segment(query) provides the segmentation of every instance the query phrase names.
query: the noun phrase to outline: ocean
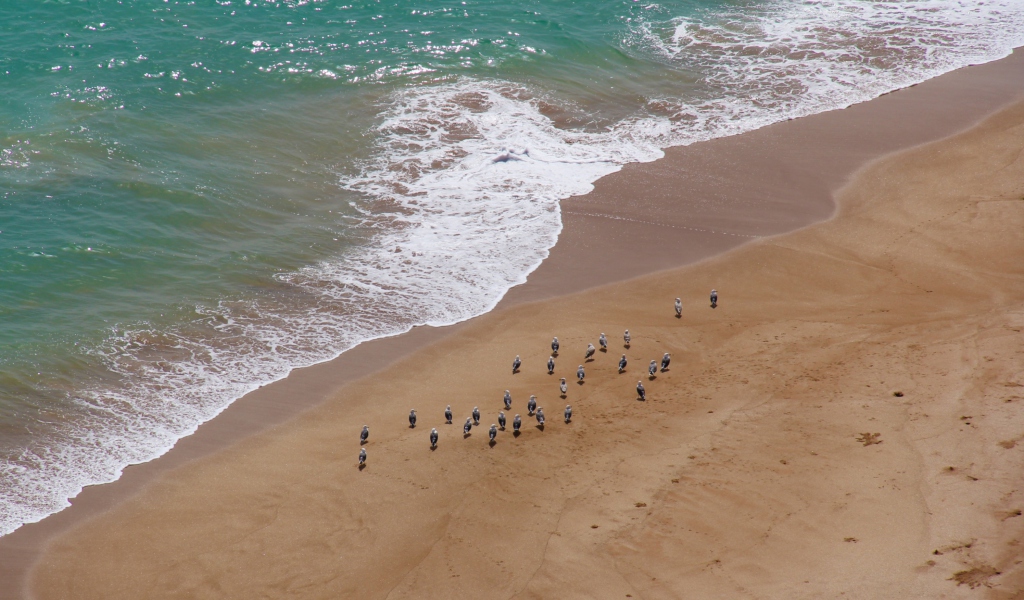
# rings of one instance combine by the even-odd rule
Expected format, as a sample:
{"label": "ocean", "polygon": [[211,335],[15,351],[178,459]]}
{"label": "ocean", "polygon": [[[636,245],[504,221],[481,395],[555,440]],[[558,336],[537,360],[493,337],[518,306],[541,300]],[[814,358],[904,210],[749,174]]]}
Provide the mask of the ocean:
{"label": "ocean", "polygon": [[544,260],[561,231],[559,199],[589,191],[594,181],[632,162],[657,160],[666,147],[742,133],[771,123],[848,106],[970,64],[997,60],[1024,43],[1024,1],[846,0],[495,1],[165,0],[7,0],[0,25],[0,536],[60,510],[85,486],[116,480],[125,466],[155,459],[244,394],[301,367],[328,360],[364,341],[405,332],[415,325],[447,325],[485,313]]}

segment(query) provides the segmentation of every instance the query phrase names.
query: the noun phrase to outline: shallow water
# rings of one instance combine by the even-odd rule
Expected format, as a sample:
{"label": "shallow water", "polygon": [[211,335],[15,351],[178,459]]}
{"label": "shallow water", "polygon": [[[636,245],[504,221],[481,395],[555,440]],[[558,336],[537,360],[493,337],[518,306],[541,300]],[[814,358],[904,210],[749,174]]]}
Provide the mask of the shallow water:
{"label": "shallow water", "polygon": [[746,131],[780,120],[849,105],[968,64],[995,60],[1024,41],[1024,6],[1017,2],[704,1],[640,2],[360,2],[75,2],[9,1],[0,24],[0,430],[0,535],[63,508],[83,485],[114,480],[125,465],[154,458],[251,389],[376,337],[398,333],[416,324],[455,322],[485,312],[544,259],[561,229],[558,199],[588,191],[593,181],[629,162],[655,160],[665,147]]}

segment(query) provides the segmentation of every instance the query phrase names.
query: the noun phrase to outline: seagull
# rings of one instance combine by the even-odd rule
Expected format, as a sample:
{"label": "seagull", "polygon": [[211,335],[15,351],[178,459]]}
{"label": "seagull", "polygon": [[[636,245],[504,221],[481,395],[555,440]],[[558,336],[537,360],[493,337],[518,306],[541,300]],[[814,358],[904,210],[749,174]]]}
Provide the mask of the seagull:
{"label": "seagull", "polygon": [[590,360],[592,356],[593,356],[595,352],[595,348],[592,344],[588,344],[588,347],[586,351],[585,360]]}
{"label": "seagull", "polygon": [[654,378],[658,368],[656,360],[652,360],[650,363],[648,371],[649,371],[649,377]]}
{"label": "seagull", "polygon": [[553,355],[557,355],[560,345],[557,337],[554,337],[551,343],[551,347]]}
{"label": "seagull", "polygon": [[665,353],[661,361],[661,372],[667,371],[669,366],[671,358],[669,353]]}
{"label": "seagull", "polygon": [[513,428],[515,433],[519,433],[521,426],[522,421],[520,415],[516,414],[513,420]]}
{"label": "seagull", "polygon": [[572,413],[572,409],[570,405],[567,405],[565,409],[564,415],[565,421],[567,424],[571,421]]}
{"label": "seagull", "polygon": [[410,411],[409,418],[410,427],[415,429],[417,417],[416,416],[416,412],[414,409]]}
{"label": "seagull", "polygon": [[537,406],[536,397],[537,396],[531,395],[527,406],[529,415],[533,415]]}
{"label": "seagull", "polygon": [[504,405],[506,410],[509,410],[511,408],[511,404],[512,400],[509,390],[505,390],[504,399]]}
{"label": "seagull", "polygon": [[675,307],[676,315],[677,317],[681,317],[682,311],[682,304],[681,299],[677,297],[675,300]]}
{"label": "seagull", "polygon": [[566,396],[567,392],[567,386],[565,378],[561,378],[560,381],[559,387],[561,392],[561,396],[564,398]]}
{"label": "seagull", "polygon": [[364,466],[367,458],[367,454],[365,449],[361,449],[359,454],[358,461],[359,466]]}
{"label": "seagull", "polygon": [[602,351],[607,351],[607,339],[605,333],[601,332],[599,339],[599,344],[601,348]]}
{"label": "seagull", "polygon": [[627,359],[625,354],[624,353],[620,359],[618,367],[619,367],[619,373],[621,373],[626,369],[627,363]]}
{"label": "seagull", "polygon": [[506,427],[506,418],[504,412],[499,412],[498,419],[498,423],[502,431],[503,430],[504,431]]}
{"label": "seagull", "polygon": [[585,375],[585,371],[583,365],[579,365],[577,372],[577,375],[579,382],[583,382]]}
{"label": "seagull", "polygon": [[447,424],[452,424],[452,420],[453,416],[450,405],[447,405],[447,406],[444,412],[445,419]]}
{"label": "seagull", "polygon": [[437,444],[438,438],[439,437],[436,428],[432,428],[429,438],[430,438],[431,448],[435,448]]}
{"label": "seagull", "polygon": [[471,414],[472,414],[472,418],[474,423],[474,425],[479,425],[480,417],[480,413],[478,409],[478,407],[474,407],[474,408]]}
{"label": "seagull", "polygon": [[472,419],[468,417],[464,425],[464,435],[469,435],[473,425]]}
{"label": "seagull", "polygon": [[497,429],[495,424],[490,425],[489,434],[489,439],[492,444],[495,440],[497,433]]}
{"label": "seagull", "polygon": [[712,289],[710,297],[711,305],[713,308],[717,305],[718,295],[716,290]]}
{"label": "seagull", "polygon": [[625,347],[629,348],[631,341],[631,336],[628,329],[624,332],[623,340],[624,338]]}
{"label": "seagull", "polygon": [[519,355],[518,354],[513,362],[512,371],[513,375],[514,374],[518,371],[521,365],[521,360]]}
{"label": "seagull", "polygon": [[547,363],[548,373],[551,374],[553,373],[555,367],[555,363],[553,355],[552,357],[549,357],[549,359]]}
{"label": "seagull", "polygon": [[538,407],[536,415],[536,418],[538,422],[538,425],[543,426],[545,422],[545,418],[543,413],[543,409],[542,407]]}
{"label": "seagull", "polygon": [[646,400],[645,390],[643,386],[641,381],[638,381],[637,388],[636,388],[639,398],[644,401]]}
{"label": "seagull", "polygon": [[360,445],[365,444],[368,438],[369,434],[369,429],[367,425],[364,425],[361,432],[360,437]]}

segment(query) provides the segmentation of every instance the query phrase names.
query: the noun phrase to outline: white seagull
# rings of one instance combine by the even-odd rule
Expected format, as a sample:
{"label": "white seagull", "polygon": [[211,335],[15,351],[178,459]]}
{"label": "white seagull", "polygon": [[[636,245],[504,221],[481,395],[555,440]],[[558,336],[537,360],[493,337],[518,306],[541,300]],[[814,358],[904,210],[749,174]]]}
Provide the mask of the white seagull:
{"label": "white seagull", "polygon": [[601,348],[602,351],[607,351],[607,339],[605,333],[601,332],[599,339],[599,344]]}
{"label": "white seagull", "polygon": [[627,330],[629,329],[625,330],[623,338],[624,340],[625,347],[629,348],[631,341],[631,336],[629,330]]}
{"label": "white seagull", "polygon": [[644,401],[646,400],[645,390],[643,384],[642,386],[642,381],[638,381],[637,388],[636,388],[639,398]]}
{"label": "white seagull", "polygon": [[559,388],[561,392],[561,396],[564,398],[566,396],[567,392],[567,386],[565,378],[561,378],[560,381]]}
{"label": "white seagull", "polygon": [[479,413],[478,407],[474,407],[474,408],[471,414],[472,414],[472,418],[474,422],[474,425],[479,425],[480,417],[480,411]]}
{"label": "white seagull", "polygon": [[553,355],[557,355],[560,345],[557,337],[554,337],[551,343],[551,347]]}
{"label": "white seagull", "polygon": [[591,359],[595,352],[595,348],[593,345],[588,343],[588,347],[586,351],[585,360],[586,361]]}
{"label": "white seagull", "polygon": [[554,356],[550,357],[547,363],[548,373],[548,374],[552,374],[554,370],[555,366],[555,365]]}
{"label": "white seagull", "polygon": [[515,433],[519,433],[521,426],[522,421],[520,415],[516,413],[513,420],[513,429]]}
{"label": "white seagull", "polygon": [[361,432],[360,437],[360,445],[365,444],[368,438],[369,434],[369,429],[367,425],[364,425]]}
{"label": "white seagull", "polygon": [[431,444],[431,448],[435,448],[437,444],[438,438],[439,437],[436,428],[432,428],[429,438]]}
{"label": "white seagull", "polygon": [[414,409],[410,411],[409,416],[409,420],[410,426],[411,428],[415,428],[417,419],[416,413],[415,409]]}
{"label": "white seagull", "polygon": [[464,435],[469,435],[473,425],[472,419],[468,417],[464,425]]}
{"label": "white seagull", "polygon": [[514,375],[519,369],[521,365],[521,360],[519,355],[517,355],[513,362],[512,371]]}
{"label": "white seagull", "polygon": [[619,371],[619,373],[621,373],[626,369],[627,363],[627,359],[625,354],[624,353],[620,359],[618,367]]}
{"label": "white seagull", "polygon": [[542,407],[538,407],[536,415],[536,418],[538,422],[538,425],[543,426],[545,422],[545,417],[543,413],[543,409]]}
{"label": "white seagull", "polygon": [[453,416],[450,405],[447,405],[445,410],[444,413],[445,419],[447,424],[451,424]]}
{"label": "white seagull", "polygon": [[564,413],[565,423],[570,423],[572,416],[572,409],[570,405],[567,405]]}
{"label": "white seagull", "polygon": [[359,454],[358,461],[359,466],[363,466],[365,463],[367,458],[367,454],[365,449],[361,449]]}
{"label": "white seagull", "polygon": [[504,405],[506,410],[509,410],[511,408],[511,404],[512,400],[509,390],[505,390],[504,397]]}
{"label": "white seagull", "polygon": [[682,303],[680,298],[676,298],[675,301],[675,309],[676,315],[677,317],[681,317],[682,311]]}
{"label": "white seagull", "polygon": [[669,366],[671,358],[669,353],[665,353],[661,361],[661,372],[667,371]]}
{"label": "white seagull", "polygon": [[579,365],[577,372],[577,375],[579,382],[583,382],[585,375],[585,371],[583,365]]}
{"label": "white seagull", "polygon": [[533,415],[537,406],[536,397],[537,396],[531,395],[527,406],[529,415]]}
{"label": "white seagull", "polygon": [[494,442],[497,434],[497,429],[495,424],[490,425],[489,434],[489,440],[492,444]]}
{"label": "white seagull", "polygon": [[712,288],[710,298],[712,308],[713,306],[714,308],[717,304],[718,296],[717,290],[713,289]]}
{"label": "white seagull", "polygon": [[654,379],[658,368],[656,360],[652,360],[649,365],[649,376]]}
{"label": "white seagull", "polygon": [[498,419],[498,423],[501,429],[501,430],[505,430],[506,426],[506,417],[504,413],[505,412],[499,412]]}

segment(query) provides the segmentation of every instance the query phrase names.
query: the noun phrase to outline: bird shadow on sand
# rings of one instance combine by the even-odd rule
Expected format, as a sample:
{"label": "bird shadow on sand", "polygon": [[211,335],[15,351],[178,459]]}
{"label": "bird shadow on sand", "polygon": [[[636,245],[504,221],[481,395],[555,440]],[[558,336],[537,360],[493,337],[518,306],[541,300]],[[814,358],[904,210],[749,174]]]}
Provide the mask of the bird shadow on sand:
{"label": "bird shadow on sand", "polygon": [[656,379],[657,377],[657,375],[649,375],[649,381],[652,381]]}
{"label": "bird shadow on sand", "polygon": [[489,445],[492,449],[496,444],[496,441],[494,440],[489,440]]}
{"label": "bird shadow on sand", "polygon": [[464,433],[464,439],[467,439],[473,435],[470,433]]}
{"label": "bird shadow on sand", "polygon": [[543,432],[544,431],[545,425],[543,424],[539,424],[535,427],[539,430]]}
{"label": "bird shadow on sand", "polygon": [[[577,385],[581,385],[580,386],[584,385],[584,380],[583,382],[582,380],[577,382]],[[563,397],[565,397],[564,395]]]}
{"label": "bird shadow on sand", "polygon": [[675,318],[680,319],[681,319],[681,314],[677,314],[676,313]]}
{"label": "bird shadow on sand", "polygon": [[716,309],[717,307],[717,303],[713,303],[709,306],[713,309]]}
{"label": "bird shadow on sand", "polygon": [[513,436],[517,438],[521,435],[521,432],[519,431],[514,431]]}
{"label": "bird shadow on sand", "polygon": [[630,344],[624,344],[624,348],[628,349],[630,348]]}
{"label": "bird shadow on sand", "polygon": [[436,451],[437,447],[438,446],[431,446],[430,448],[431,452]]}
{"label": "bird shadow on sand", "polygon": [[362,464],[358,466],[358,470],[361,471],[363,471],[366,467],[366,465],[364,464]]}
{"label": "bird shadow on sand", "polygon": [[590,357],[592,358],[587,358],[585,361],[585,363],[593,362],[594,360],[594,358]]}
{"label": "bird shadow on sand", "polygon": [[598,350],[605,353],[606,353],[608,349],[603,347]]}
{"label": "bird shadow on sand", "polygon": [[568,396],[566,394],[562,394],[559,396],[563,399],[564,399]]}

